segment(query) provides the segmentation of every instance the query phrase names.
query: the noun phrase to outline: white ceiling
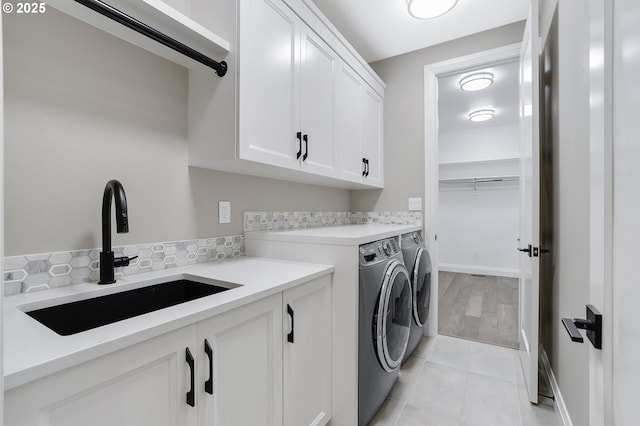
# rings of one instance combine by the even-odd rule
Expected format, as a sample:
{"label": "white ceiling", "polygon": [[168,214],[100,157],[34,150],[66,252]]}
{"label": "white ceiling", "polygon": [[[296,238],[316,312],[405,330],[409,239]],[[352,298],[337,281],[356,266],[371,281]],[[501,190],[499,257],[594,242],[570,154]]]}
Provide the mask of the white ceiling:
{"label": "white ceiling", "polygon": [[418,20],[408,15],[406,0],[312,0],[363,57],[369,63],[441,43],[526,19],[529,0],[459,0],[457,6],[447,14],[437,18],[428,20]]}
{"label": "white ceiling", "polygon": [[[406,0],[312,0],[368,63],[388,58],[526,19],[530,0],[459,0],[455,8],[445,15],[431,20],[418,20],[408,14]],[[458,80],[472,71],[439,79],[439,131],[444,132],[518,123],[518,62],[512,63],[483,68],[495,74],[494,84],[488,89],[477,92],[464,92],[459,89]],[[471,122],[468,118],[469,111],[490,108],[496,111],[494,119],[480,123]]]}
{"label": "white ceiling", "polygon": [[[518,74],[518,62],[514,60],[508,63],[478,69],[444,77],[438,78],[438,89],[439,101],[438,105],[439,131],[444,132],[476,129],[482,127],[515,124],[519,123],[518,106],[519,93]],[[467,75],[479,71],[487,71],[494,74],[494,82],[489,88],[474,92],[466,92],[461,90],[459,86],[460,79]],[[473,122],[468,119],[468,113],[479,109],[492,109],[496,111],[493,119],[485,122]]]}

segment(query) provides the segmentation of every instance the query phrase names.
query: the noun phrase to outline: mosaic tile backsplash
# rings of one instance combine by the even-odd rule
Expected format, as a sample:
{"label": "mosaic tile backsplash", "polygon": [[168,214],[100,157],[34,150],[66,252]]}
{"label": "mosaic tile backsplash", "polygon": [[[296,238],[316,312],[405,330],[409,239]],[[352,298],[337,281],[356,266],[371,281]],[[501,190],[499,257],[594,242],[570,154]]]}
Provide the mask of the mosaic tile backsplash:
{"label": "mosaic tile backsplash", "polygon": [[388,212],[319,212],[297,211],[246,211],[243,215],[243,228],[245,232],[267,230],[284,230],[317,227],[335,226],[355,224],[412,224],[423,225],[423,212]]}
{"label": "mosaic tile backsplash", "polygon": [[[25,292],[42,290],[86,282],[96,282],[99,278],[99,254],[102,249],[93,249],[19,256],[4,257],[4,295],[9,295]],[[116,277],[136,274],[225,259],[244,255],[244,238],[240,235],[235,236],[215,237],[180,241],[121,246],[112,248],[116,256],[138,256],[128,267],[116,268]]]}
{"label": "mosaic tile backsplash", "polygon": [[[99,254],[101,249],[84,250],[4,257],[4,292],[5,296],[26,292],[42,290],[87,282],[96,282],[99,278]],[[128,267],[116,268],[115,278],[199,263],[215,261],[244,255],[244,238],[241,234],[235,236],[215,237],[169,242],[121,246],[113,248],[115,256],[138,256]],[[243,231],[280,230],[360,224],[412,224],[423,225],[423,212],[323,212],[301,211],[248,211],[243,214]]]}

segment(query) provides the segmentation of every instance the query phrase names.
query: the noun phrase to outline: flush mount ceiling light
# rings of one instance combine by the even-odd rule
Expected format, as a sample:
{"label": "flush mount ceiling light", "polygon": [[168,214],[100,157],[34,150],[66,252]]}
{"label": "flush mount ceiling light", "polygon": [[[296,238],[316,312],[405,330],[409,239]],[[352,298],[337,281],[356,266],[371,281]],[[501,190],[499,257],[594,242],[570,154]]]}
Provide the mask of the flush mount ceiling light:
{"label": "flush mount ceiling light", "polygon": [[457,4],[458,0],[407,0],[408,11],[411,16],[418,19],[429,19],[441,16],[447,13]]}
{"label": "flush mount ceiling light", "polygon": [[494,76],[492,73],[486,72],[481,72],[477,73],[474,73],[466,76],[459,81],[460,89],[466,91],[478,91],[487,88],[493,84]]}
{"label": "flush mount ceiling light", "polygon": [[477,110],[472,112],[468,114],[469,120],[476,122],[481,122],[489,120],[493,118],[495,114],[495,110],[491,109],[484,109],[480,110]]}

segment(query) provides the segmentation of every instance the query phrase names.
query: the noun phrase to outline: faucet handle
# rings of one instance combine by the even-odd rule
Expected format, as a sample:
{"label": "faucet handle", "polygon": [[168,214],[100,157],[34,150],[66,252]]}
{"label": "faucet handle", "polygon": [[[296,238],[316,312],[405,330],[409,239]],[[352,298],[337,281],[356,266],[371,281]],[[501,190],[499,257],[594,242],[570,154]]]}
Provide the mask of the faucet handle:
{"label": "faucet handle", "polygon": [[130,262],[138,258],[138,256],[130,257],[125,256],[121,257],[118,257],[114,258],[114,264],[113,262],[114,267],[118,267],[129,266]]}

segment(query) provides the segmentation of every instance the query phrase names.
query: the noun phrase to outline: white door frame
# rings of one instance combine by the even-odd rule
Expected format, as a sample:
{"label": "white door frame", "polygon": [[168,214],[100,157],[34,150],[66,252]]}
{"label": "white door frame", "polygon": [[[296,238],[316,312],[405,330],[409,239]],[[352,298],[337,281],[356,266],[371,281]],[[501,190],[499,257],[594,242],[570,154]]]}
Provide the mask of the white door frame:
{"label": "white door frame", "polygon": [[438,89],[438,78],[485,65],[492,65],[519,59],[521,42],[510,45],[424,66],[424,97],[425,105],[424,109],[425,125],[425,200],[429,200],[425,209],[425,241],[434,267],[432,275],[432,292],[428,330],[425,329],[425,335],[434,336],[438,334],[438,271],[439,257],[437,240],[438,226]]}
{"label": "white door frame", "polygon": [[613,337],[614,333],[613,314],[613,86],[613,0],[590,0],[590,36],[589,45],[590,67],[590,183],[590,290],[589,301],[599,309],[603,315],[602,334],[602,350],[597,350],[589,345],[589,421],[592,426],[614,425],[613,404]]}

